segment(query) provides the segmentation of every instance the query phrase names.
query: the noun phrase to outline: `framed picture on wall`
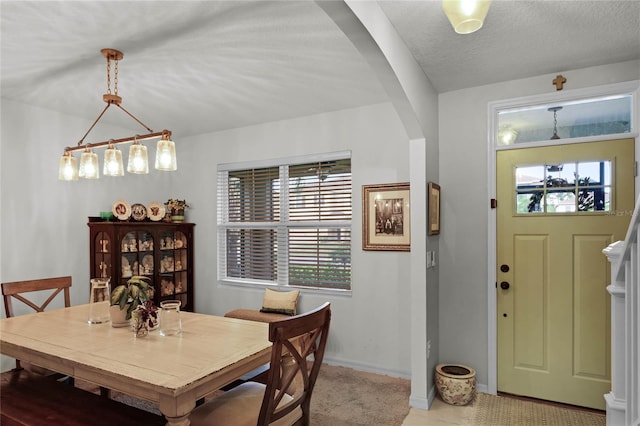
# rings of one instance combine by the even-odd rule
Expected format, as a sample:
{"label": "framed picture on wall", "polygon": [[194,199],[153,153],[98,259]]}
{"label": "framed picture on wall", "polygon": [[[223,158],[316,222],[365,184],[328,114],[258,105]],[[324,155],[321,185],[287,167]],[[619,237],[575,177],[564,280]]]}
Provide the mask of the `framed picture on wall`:
{"label": "framed picture on wall", "polygon": [[393,184],[367,185],[362,186],[363,208],[363,239],[362,244],[363,250],[396,251],[410,251],[410,188],[409,183],[395,183]]}
{"label": "framed picture on wall", "polygon": [[440,186],[437,184],[429,181],[428,186],[428,218],[427,235],[440,235]]}

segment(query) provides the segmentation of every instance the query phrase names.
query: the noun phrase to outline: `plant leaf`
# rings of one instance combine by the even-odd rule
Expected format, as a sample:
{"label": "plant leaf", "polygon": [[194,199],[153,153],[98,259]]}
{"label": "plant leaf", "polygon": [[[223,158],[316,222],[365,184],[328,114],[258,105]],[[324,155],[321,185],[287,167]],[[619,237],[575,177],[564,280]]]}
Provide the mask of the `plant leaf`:
{"label": "plant leaf", "polygon": [[121,303],[122,299],[125,298],[125,303],[128,297],[124,297],[127,292],[128,294],[128,291],[126,291],[126,287],[121,285],[114,288],[112,292],[111,293],[111,305],[119,305],[123,307]]}

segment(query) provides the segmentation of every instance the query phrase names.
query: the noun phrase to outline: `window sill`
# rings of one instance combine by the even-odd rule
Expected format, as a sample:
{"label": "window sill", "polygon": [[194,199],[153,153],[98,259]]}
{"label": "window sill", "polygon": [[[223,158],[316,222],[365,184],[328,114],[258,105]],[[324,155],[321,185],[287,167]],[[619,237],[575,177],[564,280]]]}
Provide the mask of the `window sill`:
{"label": "window sill", "polygon": [[218,280],[218,284],[220,287],[235,288],[247,288],[262,289],[269,288],[273,290],[280,290],[284,291],[293,290],[300,290],[301,293],[305,293],[317,295],[320,294],[328,295],[336,297],[352,297],[352,290],[333,289],[303,286],[286,286],[255,282],[238,281],[227,279]]}

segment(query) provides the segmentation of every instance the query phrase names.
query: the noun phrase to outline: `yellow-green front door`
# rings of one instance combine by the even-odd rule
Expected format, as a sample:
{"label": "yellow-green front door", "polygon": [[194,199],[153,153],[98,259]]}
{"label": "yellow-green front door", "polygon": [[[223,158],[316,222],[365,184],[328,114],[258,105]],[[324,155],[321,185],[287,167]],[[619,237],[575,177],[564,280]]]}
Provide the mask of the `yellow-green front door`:
{"label": "yellow-green front door", "polygon": [[601,251],[613,241],[624,240],[634,203],[634,140],[621,140],[499,151],[497,157],[497,273],[498,391],[599,409],[605,409],[604,395],[610,391],[610,302],[606,287],[610,282],[609,263]]}

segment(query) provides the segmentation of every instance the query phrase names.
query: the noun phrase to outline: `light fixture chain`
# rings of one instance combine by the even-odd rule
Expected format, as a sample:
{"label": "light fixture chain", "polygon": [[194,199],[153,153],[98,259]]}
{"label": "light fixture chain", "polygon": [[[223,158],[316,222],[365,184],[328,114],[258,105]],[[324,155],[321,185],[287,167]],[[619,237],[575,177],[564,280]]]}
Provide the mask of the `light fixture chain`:
{"label": "light fixture chain", "polygon": [[119,62],[117,58],[113,61],[115,61],[114,72],[114,94],[117,95],[118,95],[118,64]]}
{"label": "light fixture chain", "polygon": [[110,94],[111,94],[111,86],[110,73],[111,75],[110,66],[111,62],[109,57],[107,57],[107,93]]}

